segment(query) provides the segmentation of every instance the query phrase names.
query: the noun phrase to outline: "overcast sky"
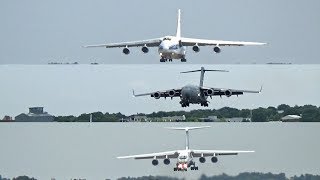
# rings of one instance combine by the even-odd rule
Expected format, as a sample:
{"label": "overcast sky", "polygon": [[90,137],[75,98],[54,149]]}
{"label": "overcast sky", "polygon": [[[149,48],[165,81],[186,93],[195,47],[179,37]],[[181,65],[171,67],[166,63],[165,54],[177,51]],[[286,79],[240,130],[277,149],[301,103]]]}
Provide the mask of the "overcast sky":
{"label": "overcast sky", "polygon": [[318,43],[320,39],[320,25],[319,21],[320,13],[320,0],[298,1],[284,0],[280,1],[276,0],[261,1],[251,0],[233,1],[229,0],[219,1],[212,0],[194,1],[171,1],[167,0],[157,1],[140,0],[136,1],[97,0],[85,1],[71,0],[67,1],[59,0],[53,1],[31,0],[27,1],[11,0],[1,0],[0,5],[0,20],[1,24],[0,33],[0,64],[44,64],[50,61],[77,61],[81,63],[88,63],[95,61],[102,63],[159,63],[159,58],[156,47],[144,56],[139,47],[131,49],[132,53],[128,56],[123,55],[121,49],[108,49],[103,48],[91,49],[80,48],[82,45],[145,39],[175,34],[177,9],[182,8],[182,35],[188,37],[215,39],[267,42],[268,46],[260,47],[225,47],[220,54],[214,54],[211,48],[207,47],[201,48],[201,52],[196,54],[189,48],[187,59],[192,63],[261,63],[270,62],[319,63]]}

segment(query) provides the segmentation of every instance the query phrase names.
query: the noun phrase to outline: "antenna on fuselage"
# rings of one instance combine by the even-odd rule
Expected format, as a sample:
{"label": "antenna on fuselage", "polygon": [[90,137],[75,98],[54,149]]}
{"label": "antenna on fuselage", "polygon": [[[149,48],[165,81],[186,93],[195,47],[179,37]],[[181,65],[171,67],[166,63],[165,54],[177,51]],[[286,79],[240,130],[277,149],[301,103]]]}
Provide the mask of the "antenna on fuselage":
{"label": "antenna on fuselage", "polygon": [[186,134],[186,140],[185,144],[186,142],[185,146],[186,150],[189,150],[190,146],[189,145],[189,130],[199,129],[208,128],[212,126],[201,126],[199,127],[167,127],[167,129],[180,130],[185,130]]}
{"label": "antenna on fuselage", "polygon": [[180,73],[186,73],[199,72],[200,71],[201,72],[200,79],[200,85],[198,86],[203,87],[204,73],[207,71],[211,71],[224,72],[228,72],[230,71],[222,70],[212,70],[206,69],[203,67],[202,66],[200,70],[185,71]]}

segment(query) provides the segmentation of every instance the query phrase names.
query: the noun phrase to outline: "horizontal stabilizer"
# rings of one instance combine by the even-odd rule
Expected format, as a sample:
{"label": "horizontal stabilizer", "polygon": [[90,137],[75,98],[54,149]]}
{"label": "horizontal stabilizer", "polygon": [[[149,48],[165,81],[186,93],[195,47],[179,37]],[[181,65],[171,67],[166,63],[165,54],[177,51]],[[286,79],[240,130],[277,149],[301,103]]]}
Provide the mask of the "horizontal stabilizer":
{"label": "horizontal stabilizer", "polygon": [[[205,69],[202,71],[210,71],[223,72],[228,72],[230,71],[224,70],[211,70]],[[180,72],[181,73],[188,73],[197,72],[201,72],[202,70],[201,69],[199,70],[188,71]]]}
{"label": "horizontal stabilizer", "polygon": [[199,127],[166,127],[167,129],[178,130],[185,130],[186,131],[196,129],[210,128],[212,126],[201,126]]}

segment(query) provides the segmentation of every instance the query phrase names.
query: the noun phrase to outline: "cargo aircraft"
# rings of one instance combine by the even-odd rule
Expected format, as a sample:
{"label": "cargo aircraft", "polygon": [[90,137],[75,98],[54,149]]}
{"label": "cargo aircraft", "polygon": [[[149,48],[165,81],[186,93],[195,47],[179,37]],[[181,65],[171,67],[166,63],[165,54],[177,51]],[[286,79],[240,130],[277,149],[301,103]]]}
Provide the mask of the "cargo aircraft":
{"label": "cargo aircraft", "polygon": [[184,130],[186,133],[186,140],[185,149],[181,150],[177,150],[162,152],[146,154],[137,155],[123,156],[117,158],[122,159],[133,158],[137,160],[144,159],[152,159],[152,165],[157,166],[159,163],[159,159],[163,159],[163,163],[168,166],[171,162],[170,158],[171,159],[177,159],[175,165],[176,166],[172,169],[175,171],[187,171],[189,167],[192,170],[198,170],[198,166],[196,166],[195,159],[195,158],[199,158],[199,162],[201,163],[205,163],[206,161],[206,157],[207,157],[211,158],[211,162],[216,164],[218,160],[217,156],[230,155],[237,155],[240,153],[250,153],[255,151],[247,151],[225,150],[198,150],[190,149],[189,142],[189,130],[207,128],[211,126],[202,126],[200,127],[172,127],[168,129],[179,130]]}
{"label": "cargo aircraft", "polygon": [[208,107],[209,100],[208,102],[207,98],[209,97],[212,98],[212,96],[221,96],[219,97],[225,96],[229,97],[233,95],[242,95],[245,93],[260,93],[262,90],[262,85],[259,91],[249,90],[238,90],[236,89],[222,88],[206,87],[203,85],[204,75],[206,71],[213,71],[228,72],[224,70],[210,70],[206,69],[202,66],[201,69],[197,70],[182,72],[181,73],[201,72],[200,79],[200,84],[198,85],[187,85],[181,88],[178,88],[160,91],[153,92],[149,93],[135,94],[135,92],[133,89],[133,95],[134,97],[143,96],[150,96],[156,99],[160,99],[162,97],[166,98],[168,97],[172,99],[174,97],[180,97],[181,100],[180,103],[182,107],[187,107],[191,104],[200,104],[201,106]]}
{"label": "cargo aircraft", "polygon": [[181,37],[181,21],[180,16],[181,12],[179,8],[178,13],[178,19],[176,32],[176,36],[166,36],[158,38],[142,40],[127,42],[113,43],[93,45],[89,45],[83,46],[89,48],[94,47],[117,48],[123,48],[122,52],[126,55],[130,54],[129,47],[141,47],[141,51],[144,53],[148,53],[150,47],[158,47],[158,52],[160,56],[160,62],[172,61],[174,59],[181,59],[181,62],[186,62],[186,47],[191,45],[194,52],[200,52],[200,46],[213,46],[213,50],[216,54],[221,52],[221,47],[226,46],[235,46],[258,45],[263,45],[267,43],[252,42],[234,41],[212,40]]}

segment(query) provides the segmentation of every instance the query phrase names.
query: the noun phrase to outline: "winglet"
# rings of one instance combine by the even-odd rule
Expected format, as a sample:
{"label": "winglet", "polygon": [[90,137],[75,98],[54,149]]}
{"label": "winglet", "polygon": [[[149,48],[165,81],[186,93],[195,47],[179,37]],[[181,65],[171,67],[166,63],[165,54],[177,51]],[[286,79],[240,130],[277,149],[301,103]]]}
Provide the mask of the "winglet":
{"label": "winglet", "polygon": [[263,86],[262,84],[259,91],[260,94],[262,92]]}
{"label": "winglet", "polygon": [[132,89],[132,93],[133,97],[136,97],[134,89]]}

